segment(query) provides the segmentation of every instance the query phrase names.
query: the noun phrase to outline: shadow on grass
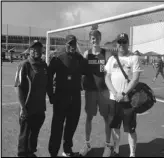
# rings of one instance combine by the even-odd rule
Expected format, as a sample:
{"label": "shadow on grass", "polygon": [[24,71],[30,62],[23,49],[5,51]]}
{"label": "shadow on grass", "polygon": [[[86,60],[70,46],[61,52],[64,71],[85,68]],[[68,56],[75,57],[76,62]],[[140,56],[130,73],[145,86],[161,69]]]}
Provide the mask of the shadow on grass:
{"label": "shadow on grass", "polygon": [[[164,139],[160,138],[158,138],[151,141],[152,142],[144,143],[138,143],[137,145],[136,156],[139,157],[164,157]],[[102,148],[92,148],[92,150],[85,156],[88,157],[102,157],[104,150],[103,146]],[[123,157],[129,157],[129,145],[127,144],[125,145],[121,145],[120,148],[120,156]]]}
{"label": "shadow on grass", "polygon": [[104,148],[102,147],[100,148],[92,148],[85,157],[102,157],[104,150]]}

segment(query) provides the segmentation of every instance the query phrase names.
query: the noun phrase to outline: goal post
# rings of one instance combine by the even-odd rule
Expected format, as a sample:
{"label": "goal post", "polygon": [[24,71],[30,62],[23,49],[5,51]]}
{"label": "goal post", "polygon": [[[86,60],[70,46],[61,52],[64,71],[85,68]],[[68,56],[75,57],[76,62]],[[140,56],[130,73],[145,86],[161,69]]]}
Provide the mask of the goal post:
{"label": "goal post", "polygon": [[[82,24],[72,26],[64,28],[48,31],[47,30],[46,41],[46,61],[47,65],[49,63],[50,53],[52,51],[53,47],[54,46],[56,50],[60,50],[64,49],[65,45],[65,38],[68,34],[72,34],[76,36],[77,38],[77,48],[79,52],[83,54],[85,50],[89,49],[90,48],[89,37],[89,33],[92,27],[97,25],[98,26],[98,30],[100,31],[102,35],[101,46],[105,48],[110,49],[114,48],[116,44],[115,43],[116,36],[120,33],[124,32],[128,34],[129,35],[130,43],[130,49],[133,50],[133,45],[136,45],[133,40],[133,27],[136,26],[154,23],[159,23],[160,27],[159,25],[159,28],[163,27],[164,23],[160,23],[164,21],[164,4],[152,7],[131,12],[98,20]],[[164,40],[164,32],[161,32],[162,33],[158,35],[160,36],[154,39],[163,38]],[[144,43],[148,41],[142,41]],[[56,41],[55,45],[54,41]]]}

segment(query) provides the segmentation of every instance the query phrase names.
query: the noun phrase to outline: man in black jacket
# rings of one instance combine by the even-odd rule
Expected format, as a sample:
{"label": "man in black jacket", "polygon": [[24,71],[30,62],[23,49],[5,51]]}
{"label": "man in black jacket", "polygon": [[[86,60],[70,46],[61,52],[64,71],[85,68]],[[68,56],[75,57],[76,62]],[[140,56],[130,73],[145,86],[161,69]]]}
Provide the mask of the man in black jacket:
{"label": "man in black jacket", "polygon": [[[77,40],[75,36],[73,35],[68,35],[66,38],[66,51],[57,57],[52,58],[48,67],[50,77],[50,81],[51,85],[53,85],[53,77],[55,73],[56,75],[56,85],[55,92],[52,98],[51,99],[51,103],[53,103],[53,115],[51,127],[51,133],[49,143],[49,150],[51,157],[56,157],[60,148],[61,141],[63,132],[63,125],[64,127],[64,134],[63,139],[64,139],[63,150],[62,156],[69,157],[75,156],[75,153],[73,153],[72,148],[73,144],[72,140],[78,124],[81,110],[81,74],[84,74],[84,70],[86,70],[85,65],[85,60],[80,54],[76,52],[77,46]],[[53,86],[52,86],[52,90],[50,91],[53,91]],[[65,127],[64,125],[64,121],[65,123]]]}

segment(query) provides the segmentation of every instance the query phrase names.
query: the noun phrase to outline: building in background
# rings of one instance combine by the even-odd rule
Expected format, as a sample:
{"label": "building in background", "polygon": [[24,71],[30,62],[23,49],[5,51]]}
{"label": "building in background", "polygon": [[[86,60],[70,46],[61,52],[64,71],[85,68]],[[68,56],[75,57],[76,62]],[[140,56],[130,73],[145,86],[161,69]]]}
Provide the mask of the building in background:
{"label": "building in background", "polygon": [[[4,55],[6,59],[11,57],[11,51],[9,51],[14,49],[14,51],[12,51],[12,57],[15,58],[23,58],[23,56],[29,52],[25,50],[27,50],[29,46],[32,41],[37,40],[41,41],[43,43],[44,49],[45,51],[46,43],[46,37],[42,36],[31,36],[29,39],[29,36],[13,35],[3,35],[2,33],[1,40],[1,47],[3,51],[3,57],[4,59]],[[50,39],[51,49],[54,50],[59,46],[64,45],[65,45],[65,39],[60,37],[53,37]],[[25,52],[27,53],[22,53]]]}

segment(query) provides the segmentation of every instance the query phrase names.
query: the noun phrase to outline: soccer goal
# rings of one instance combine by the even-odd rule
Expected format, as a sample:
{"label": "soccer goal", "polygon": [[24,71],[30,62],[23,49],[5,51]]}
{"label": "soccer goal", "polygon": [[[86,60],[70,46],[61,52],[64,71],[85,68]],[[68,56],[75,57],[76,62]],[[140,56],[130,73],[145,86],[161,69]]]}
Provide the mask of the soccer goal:
{"label": "soccer goal", "polygon": [[[130,45],[129,48],[132,51],[138,51],[142,52],[141,48],[148,47],[154,44],[159,43],[152,49],[153,52],[155,48],[159,48],[158,44],[163,44],[164,42],[164,4],[148,8],[127,13],[107,18],[82,24],[60,29],[55,30],[47,31],[46,52],[46,62],[49,63],[50,58],[52,54],[55,55],[59,53],[65,49],[65,37],[69,34],[74,34],[77,38],[77,48],[78,52],[82,54],[88,49],[90,49],[89,35],[90,29],[98,29],[102,35],[101,46],[106,49],[112,50],[116,48],[116,40],[117,35],[123,32],[127,33],[129,36]],[[150,30],[151,24],[156,24]],[[149,27],[149,30],[144,28]],[[143,29],[139,28],[141,25]],[[142,44],[149,44],[150,45],[144,45]],[[141,32],[142,29],[142,34]]]}

